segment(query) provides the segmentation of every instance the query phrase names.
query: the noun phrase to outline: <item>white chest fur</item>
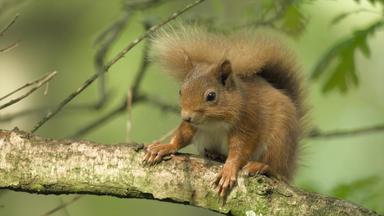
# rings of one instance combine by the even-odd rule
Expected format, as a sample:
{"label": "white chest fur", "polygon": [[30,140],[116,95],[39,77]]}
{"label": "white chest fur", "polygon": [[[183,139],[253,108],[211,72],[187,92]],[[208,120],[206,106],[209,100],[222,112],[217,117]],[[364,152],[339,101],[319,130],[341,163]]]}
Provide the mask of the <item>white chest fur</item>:
{"label": "white chest fur", "polygon": [[204,155],[205,150],[217,153],[224,156],[228,156],[228,134],[230,130],[230,125],[226,123],[222,122],[209,122],[198,126],[195,134],[191,142],[196,146],[198,151],[200,155]]}

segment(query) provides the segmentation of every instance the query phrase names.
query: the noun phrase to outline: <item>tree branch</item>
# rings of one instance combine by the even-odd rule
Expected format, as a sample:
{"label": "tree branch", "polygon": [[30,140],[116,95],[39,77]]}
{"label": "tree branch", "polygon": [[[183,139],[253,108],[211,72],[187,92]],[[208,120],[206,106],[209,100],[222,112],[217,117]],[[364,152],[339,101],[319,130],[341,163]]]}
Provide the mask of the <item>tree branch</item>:
{"label": "tree branch", "polygon": [[327,197],[314,193],[305,192],[279,181],[262,176],[248,177],[239,176],[238,184],[229,195],[224,205],[211,185],[207,183],[212,181],[218,172],[222,164],[185,154],[172,156],[170,159],[152,167],[143,166],[141,162],[144,153],[143,145],[133,144],[107,145],[98,144],[87,141],[58,140],[43,138],[16,129],[12,131],[0,130],[0,188],[43,194],[85,194],[106,195],[124,198],[141,198],[186,204],[200,207],[225,214],[240,215],[250,214],[257,215],[378,215],[374,212],[363,208],[349,202]]}
{"label": "tree branch", "polygon": [[368,133],[380,132],[384,131],[384,124],[379,124],[381,125],[376,125],[372,126],[349,129],[338,130],[321,132],[322,131],[315,130],[311,131],[311,132],[308,136],[308,138],[321,139],[326,139],[349,136],[353,136],[360,135]]}

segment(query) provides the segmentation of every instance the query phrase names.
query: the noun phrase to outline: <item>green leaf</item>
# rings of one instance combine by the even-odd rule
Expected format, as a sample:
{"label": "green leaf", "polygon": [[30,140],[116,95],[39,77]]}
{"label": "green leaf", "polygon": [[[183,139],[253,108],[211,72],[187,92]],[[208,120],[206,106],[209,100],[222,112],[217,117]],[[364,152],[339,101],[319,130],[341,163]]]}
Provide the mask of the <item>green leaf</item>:
{"label": "green leaf", "polygon": [[[373,5],[375,5],[377,3],[384,5],[384,0],[368,0],[368,2],[369,2]],[[355,0],[356,3],[360,3],[360,0]]]}
{"label": "green leaf", "polygon": [[346,18],[353,13],[351,12],[345,12],[343,13],[342,13],[338,15],[331,20],[331,24],[334,25],[338,23]]}
{"label": "green leaf", "polygon": [[344,39],[337,43],[326,52],[316,65],[311,75],[311,79],[315,80],[323,77],[327,77],[322,86],[322,91],[325,93],[336,89],[343,93],[347,92],[350,86],[358,86],[359,81],[356,70],[354,55],[358,50],[361,51],[364,56],[368,58],[370,57],[370,51],[367,40],[368,40],[368,36],[372,35],[378,29],[384,26],[384,20],[380,19],[363,29],[354,31],[351,36]]}
{"label": "green leaf", "polygon": [[281,25],[281,29],[291,35],[296,36],[303,32],[308,21],[307,17],[302,13],[301,9],[299,4],[290,4],[287,8],[283,17]]}

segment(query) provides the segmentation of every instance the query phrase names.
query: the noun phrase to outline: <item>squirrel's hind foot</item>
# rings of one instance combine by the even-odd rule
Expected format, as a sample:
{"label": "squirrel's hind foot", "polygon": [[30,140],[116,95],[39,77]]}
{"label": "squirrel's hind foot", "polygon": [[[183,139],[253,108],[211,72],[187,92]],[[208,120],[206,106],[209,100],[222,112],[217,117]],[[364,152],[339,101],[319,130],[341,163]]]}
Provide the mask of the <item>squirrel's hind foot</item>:
{"label": "squirrel's hind foot", "polygon": [[267,174],[267,175],[271,174],[271,169],[270,171],[269,165],[260,162],[254,161],[249,161],[242,169],[246,176],[252,176],[262,174]]}

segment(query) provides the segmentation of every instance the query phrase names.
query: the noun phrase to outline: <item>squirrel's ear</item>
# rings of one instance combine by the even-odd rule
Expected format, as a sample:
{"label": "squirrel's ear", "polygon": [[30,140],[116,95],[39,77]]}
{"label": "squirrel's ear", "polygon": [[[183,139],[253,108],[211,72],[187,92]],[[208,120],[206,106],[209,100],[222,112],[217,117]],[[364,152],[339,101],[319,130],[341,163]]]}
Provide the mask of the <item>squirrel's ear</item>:
{"label": "squirrel's ear", "polygon": [[220,81],[222,85],[227,86],[232,84],[233,83],[232,76],[232,69],[231,64],[229,60],[226,59],[220,63],[219,70],[219,81]]}
{"label": "squirrel's ear", "polygon": [[187,70],[191,70],[193,67],[193,63],[191,58],[188,53],[184,50],[182,50],[184,57],[184,61],[185,67]]}

